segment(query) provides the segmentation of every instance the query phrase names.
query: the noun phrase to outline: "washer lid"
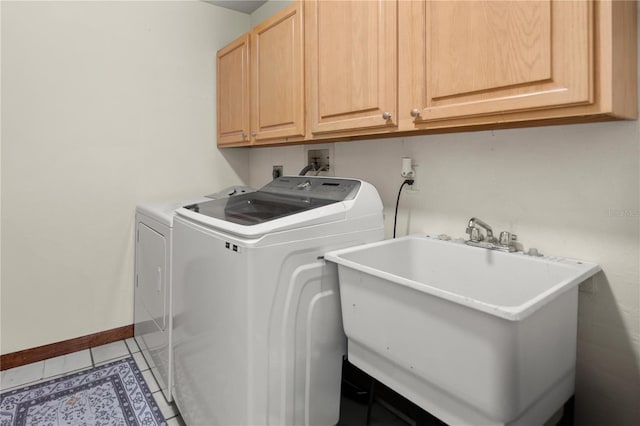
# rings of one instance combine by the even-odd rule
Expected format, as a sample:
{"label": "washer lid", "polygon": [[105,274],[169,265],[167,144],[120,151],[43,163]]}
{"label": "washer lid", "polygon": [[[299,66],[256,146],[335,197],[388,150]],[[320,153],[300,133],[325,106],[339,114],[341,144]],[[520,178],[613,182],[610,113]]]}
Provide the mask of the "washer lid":
{"label": "washer lid", "polygon": [[262,193],[258,191],[250,194],[245,194],[225,199],[214,200],[185,206],[185,208],[206,216],[241,225],[249,226],[259,224],[336,202],[329,200]]}
{"label": "washer lid", "polygon": [[345,202],[354,200],[361,186],[360,180],[319,177],[295,177],[281,177],[271,182],[259,190],[251,193],[237,195],[229,198],[196,203],[177,210],[179,215],[212,227],[246,237],[256,237],[271,232],[333,221],[343,218],[348,207]]}
{"label": "washer lid", "polygon": [[196,203],[186,206],[185,209],[213,218],[240,225],[249,226],[259,224],[335,203],[354,198],[360,185],[359,181],[347,179],[294,177],[281,177],[271,182],[264,187],[257,191],[238,195],[228,198]]}

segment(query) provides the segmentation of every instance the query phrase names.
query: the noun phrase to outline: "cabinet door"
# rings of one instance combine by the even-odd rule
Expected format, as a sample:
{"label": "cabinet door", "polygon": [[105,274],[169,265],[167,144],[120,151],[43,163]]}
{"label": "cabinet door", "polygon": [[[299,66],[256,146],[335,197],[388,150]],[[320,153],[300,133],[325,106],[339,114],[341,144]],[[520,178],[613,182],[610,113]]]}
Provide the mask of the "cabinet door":
{"label": "cabinet door", "polygon": [[250,125],[249,57],[249,34],[245,34],[219,51],[217,55],[217,141],[218,145],[235,146],[248,145],[249,141]]}
{"label": "cabinet door", "polygon": [[305,134],[303,33],[301,16],[302,6],[298,1],[252,30],[251,35],[251,53],[252,95],[251,124],[252,137],[254,144],[275,139],[292,138],[304,138]]}
{"label": "cabinet door", "polygon": [[420,67],[413,77],[419,80],[413,85],[414,106],[420,113],[416,123],[538,109],[592,103],[593,99],[593,3],[588,1],[543,0],[499,1],[432,1],[420,2],[424,30],[415,32],[416,38],[413,53],[419,58],[414,62]]}
{"label": "cabinet door", "polygon": [[330,136],[355,130],[396,127],[397,97],[397,2],[388,0],[349,1],[312,0],[305,2],[307,37],[306,54],[308,66],[309,108],[311,133],[315,135],[334,132]]}

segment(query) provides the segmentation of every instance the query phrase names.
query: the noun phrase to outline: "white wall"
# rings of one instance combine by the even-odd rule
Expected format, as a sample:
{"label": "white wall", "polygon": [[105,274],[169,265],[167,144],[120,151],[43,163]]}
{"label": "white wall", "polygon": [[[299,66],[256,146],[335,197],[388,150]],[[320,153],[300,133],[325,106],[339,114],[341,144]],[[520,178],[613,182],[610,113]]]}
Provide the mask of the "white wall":
{"label": "white wall", "polygon": [[[445,233],[463,238],[467,222],[473,215],[482,218],[498,231],[507,230],[517,234],[525,247],[536,247],[545,254],[573,257],[598,262],[605,272],[594,277],[595,292],[591,293],[580,292],[577,367],[577,425],[629,425],[640,425],[640,256],[640,121],[560,126],[334,143],[334,175],[365,179],[378,188],[385,206],[386,236],[392,236],[393,213],[398,189],[403,180],[400,176],[401,158],[409,155],[417,165],[416,191],[402,193],[398,233]],[[303,146],[252,149],[250,156],[250,185],[261,186],[270,179],[272,165],[283,164],[285,174],[297,174],[305,164]]]}
{"label": "white wall", "polygon": [[249,28],[249,16],[198,1],[163,2],[50,2],[2,2],[2,198],[1,353],[8,353],[132,324],[134,240],[133,233],[135,204],[146,201],[200,195],[248,180],[246,150],[218,151],[215,145],[215,52]]}

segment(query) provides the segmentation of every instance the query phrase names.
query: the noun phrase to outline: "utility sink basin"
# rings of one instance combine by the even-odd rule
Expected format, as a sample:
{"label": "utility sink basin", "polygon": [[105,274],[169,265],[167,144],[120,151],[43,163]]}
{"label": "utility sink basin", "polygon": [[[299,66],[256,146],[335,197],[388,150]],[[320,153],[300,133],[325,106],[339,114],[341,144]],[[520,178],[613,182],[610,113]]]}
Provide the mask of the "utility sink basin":
{"label": "utility sink basin", "polygon": [[450,425],[542,425],[573,395],[575,372],[578,284],[598,272],[600,267],[593,263],[558,257],[534,257],[519,253],[505,253],[425,236],[414,235],[330,252],[324,258],[338,265],[343,322],[348,341],[349,361]]}

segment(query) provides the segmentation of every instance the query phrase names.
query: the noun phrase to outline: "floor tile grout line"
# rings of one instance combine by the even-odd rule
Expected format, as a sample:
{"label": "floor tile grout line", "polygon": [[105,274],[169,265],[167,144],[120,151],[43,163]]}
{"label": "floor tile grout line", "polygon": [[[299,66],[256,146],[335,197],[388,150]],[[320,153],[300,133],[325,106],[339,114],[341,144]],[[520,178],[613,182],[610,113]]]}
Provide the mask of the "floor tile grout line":
{"label": "floor tile grout line", "polygon": [[93,353],[93,348],[90,348],[89,350],[91,361],[91,367],[94,368],[95,368],[95,363]]}

